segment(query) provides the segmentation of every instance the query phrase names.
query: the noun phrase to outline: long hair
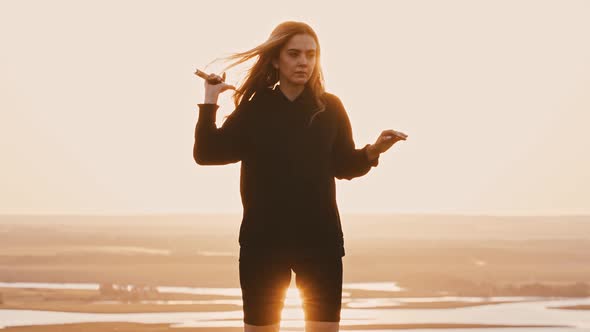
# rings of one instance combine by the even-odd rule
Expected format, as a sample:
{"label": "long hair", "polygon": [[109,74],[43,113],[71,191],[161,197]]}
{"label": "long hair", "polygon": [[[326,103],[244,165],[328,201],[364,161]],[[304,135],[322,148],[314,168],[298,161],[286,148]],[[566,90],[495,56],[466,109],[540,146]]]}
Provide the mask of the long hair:
{"label": "long hair", "polygon": [[267,40],[263,43],[249,50],[242,52],[234,53],[222,59],[229,61],[236,60],[221,71],[224,71],[258,56],[258,58],[256,62],[247,72],[241,84],[237,86],[233,96],[233,99],[236,109],[242,101],[251,99],[256,93],[256,92],[269,87],[273,87],[279,80],[279,71],[272,66],[272,59],[278,58],[283,47],[294,35],[301,34],[307,34],[314,38],[316,45],[316,57],[315,66],[309,79],[306,84],[310,89],[315,100],[316,108],[310,119],[309,126],[316,115],[325,110],[326,104],[324,100],[325,87],[323,73],[321,67],[320,60],[321,50],[319,40],[314,30],[307,24],[303,22],[293,21],[285,21],[274,28]]}

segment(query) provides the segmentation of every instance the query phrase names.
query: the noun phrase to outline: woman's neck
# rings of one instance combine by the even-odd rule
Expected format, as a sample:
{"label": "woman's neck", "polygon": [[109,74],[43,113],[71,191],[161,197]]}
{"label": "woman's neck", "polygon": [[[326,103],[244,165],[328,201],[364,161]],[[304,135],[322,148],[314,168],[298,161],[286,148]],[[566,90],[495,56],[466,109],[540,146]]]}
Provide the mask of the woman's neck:
{"label": "woman's neck", "polygon": [[301,94],[305,87],[304,85],[295,85],[284,83],[279,83],[279,87],[281,91],[289,100],[293,101]]}

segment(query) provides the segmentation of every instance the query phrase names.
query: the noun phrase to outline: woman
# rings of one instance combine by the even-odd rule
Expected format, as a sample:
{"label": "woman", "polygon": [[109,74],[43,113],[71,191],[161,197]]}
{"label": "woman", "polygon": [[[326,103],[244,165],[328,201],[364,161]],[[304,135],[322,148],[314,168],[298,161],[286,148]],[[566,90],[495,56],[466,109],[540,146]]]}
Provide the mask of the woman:
{"label": "woman", "polygon": [[[239,273],[243,304],[245,331],[278,331],[286,292],[291,280],[291,270],[295,272],[297,286],[301,294],[307,332],[320,331],[338,331],[340,318],[342,285],[342,258],[345,254],[343,236],[335,192],[335,178],[349,180],[363,175],[378,164],[379,155],[387,150],[396,142],[407,138],[406,134],[392,130],[383,131],[375,143],[356,149],[348,116],[339,98],[325,91],[320,61],[320,47],[317,35],[306,23],[289,21],[280,24],[274,29],[266,42],[246,52],[233,54],[229,59],[238,60],[226,69],[258,56],[239,88],[225,83],[225,75],[210,74],[205,83],[205,101],[199,105],[199,115],[195,131],[194,159],[200,165],[222,165],[241,161],[240,191],[244,210],[239,237],[240,250]],[[236,107],[219,129],[215,124],[218,95],[229,89],[235,90],[234,101]]]}

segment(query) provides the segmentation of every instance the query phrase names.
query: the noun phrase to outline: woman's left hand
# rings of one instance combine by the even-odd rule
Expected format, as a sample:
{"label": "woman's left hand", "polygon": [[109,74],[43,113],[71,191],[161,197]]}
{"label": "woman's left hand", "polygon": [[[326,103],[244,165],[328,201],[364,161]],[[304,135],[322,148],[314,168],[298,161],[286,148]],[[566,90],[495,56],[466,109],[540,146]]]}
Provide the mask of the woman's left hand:
{"label": "woman's left hand", "polygon": [[377,139],[375,143],[371,145],[370,154],[376,155],[380,154],[386,151],[397,142],[401,140],[405,140],[409,136],[404,133],[389,129],[391,130],[384,130]]}

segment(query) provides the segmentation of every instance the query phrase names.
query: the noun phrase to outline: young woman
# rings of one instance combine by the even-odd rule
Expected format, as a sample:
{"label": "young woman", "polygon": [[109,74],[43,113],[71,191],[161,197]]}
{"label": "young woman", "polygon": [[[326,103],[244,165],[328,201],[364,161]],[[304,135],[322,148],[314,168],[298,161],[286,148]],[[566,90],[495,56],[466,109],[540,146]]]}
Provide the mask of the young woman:
{"label": "young woman", "polygon": [[[340,320],[344,247],[342,228],[336,200],[335,178],[349,180],[363,175],[378,164],[379,155],[387,150],[396,142],[407,138],[406,134],[392,129],[383,131],[374,144],[368,144],[360,149],[355,148],[349,118],[339,97],[325,91],[320,61],[320,46],[317,35],[309,25],[301,22],[288,21],[280,24],[274,29],[266,42],[248,51],[234,54],[228,58],[236,61],[226,69],[258,56],[239,88],[225,83],[225,75],[210,74],[205,83],[205,101],[199,105],[199,115],[195,130],[194,159],[200,165],[222,165],[241,161],[240,189],[243,207],[243,215],[239,236],[240,251],[239,272],[246,332],[278,332],[286,292],[291,280],[291,269],[295,273],[296,283],[301,295],[305,316],[306,332],[338,330]],[[230,89],[235,91],[234,96],[235,109],[219,129],[215,124],[218,95]]]}

